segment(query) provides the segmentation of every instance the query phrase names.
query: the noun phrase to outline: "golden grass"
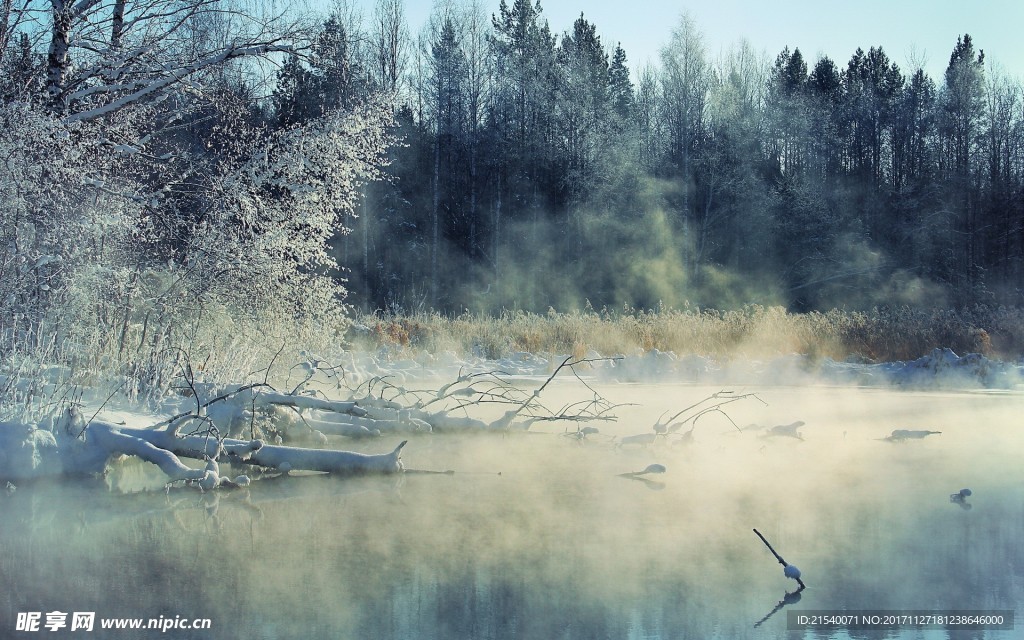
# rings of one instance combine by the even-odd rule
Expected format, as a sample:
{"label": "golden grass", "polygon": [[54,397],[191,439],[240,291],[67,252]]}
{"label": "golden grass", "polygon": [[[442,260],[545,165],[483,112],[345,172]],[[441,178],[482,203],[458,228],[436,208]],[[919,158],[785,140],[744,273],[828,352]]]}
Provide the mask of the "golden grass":
{"label": "golden grass", "polygon": [[906,307],[876,308],[869,311],[834,310],[799,314],[787,312],[784,308],[750,305],[738,310],[688,309],[637,310],[628,308],[614,310],[535,313],[508,310],[496,316],[467,314],[452,317],[433,312],[402,316],[378,314],[355,319],[370,330],[349,334],[354,348],[377,348],[384,346],[412,351],[474,353],[496,358],[520,351],[584,355],[590,350],[606,355],[654,349],[721,358],[755,358],[794,353],[839,360],[854,358],[875,361],[907,360],[919,357],[938,347],[948,347],[960,354],[975,352],[1004,359],[1019,359],[1024,348],[1024,309],[985,306],[959,310],[923,310]]}

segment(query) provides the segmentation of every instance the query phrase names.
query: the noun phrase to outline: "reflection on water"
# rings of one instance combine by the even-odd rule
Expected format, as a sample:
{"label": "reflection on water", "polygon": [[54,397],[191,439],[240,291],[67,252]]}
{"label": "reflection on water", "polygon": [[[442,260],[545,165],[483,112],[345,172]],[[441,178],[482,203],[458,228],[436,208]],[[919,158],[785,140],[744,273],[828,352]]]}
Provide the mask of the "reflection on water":
{"label": "reflection on water", "polygon": [[755,623],[754,628],[759,627],[769,619],[784,608],[784,607],[794,605],[800,602],[805,585],[801,585],[794,592],[786,592],[780,601],[762,618]]}
{"label": "reflection on water", "polygon": [[[26,485],[0,497],[0,637],[12,637],[16,614],[27,611],[95,611],[98,616],[211,618],[213,631],[153,633],[166,638],[786,638],[787,609],[1016,609],[1024,597],[1024,512],[1021,489],[1019,418],[1024,401],[1020,395],[899,394],[859,389],[772,389],[759,392],[769,405],[730,406],[736,424],[786,425],[800,420],[803,439],[767,437],[709,417],[696,427],[691,444],[664,438],[651,447],[616,447],[609,435],[638,435],[651,427],[663,411],[691,404],[710,390],[675,386],[622,386],[603,389],[611,400],[642,405],[620,410],[621,421],[580,442],[550,433],[481,437],[442,435],[414,438],[407,447],[406,465],[418,469],[457,469],[455,474],[343,480],[316,476],[257,483],[247,491],[202,495],[190,492],[121,493],[126,487],[160,488],[161,479],[144,464],[129,464],[108,480]],[[917,631],[905,633],[812,634],[797,637],[1006,638],[1007,631],[958,636]],[[751,529],[763,531],[781,555],[801,568],[808,589],[800,592]],[[881,441],[896,428],[940,430],[942,434],[914,442]],[[623,477],[653,463],[664,465],[664,474]],[[950,496],[970,486],[969,511]],[[383,452],[396,444],[388,441],[364,445]]]}

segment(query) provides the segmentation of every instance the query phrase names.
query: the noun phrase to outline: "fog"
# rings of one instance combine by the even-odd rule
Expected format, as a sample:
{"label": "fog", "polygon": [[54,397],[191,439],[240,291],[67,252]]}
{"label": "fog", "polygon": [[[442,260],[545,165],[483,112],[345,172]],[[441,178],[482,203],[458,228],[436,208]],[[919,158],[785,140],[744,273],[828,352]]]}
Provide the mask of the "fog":
{"label": "fog", "polygon": [[[658,181],[653,182],[626,213],[599,207],[578,210],[563,218],[547,212],[503,223],[501,237],[486,259],[471,260],[460,247],[441,236],[438,242],[436,263],[427,248],[402,252],[393,245],[394,230],[383,224],[371,224],[369,244],[381,253],[372,274],[364,273],[355,263],[356,239],[346,238],[340,260],[352,268],[350,285],[356,305],[401,312],[435,309],[448,313],[467,311],[496,315],[507,309],[571,311],[592,308],[682,309],[691,306],[729,310],[752,304],[783,306],[792,310],[867,309],[877,306],[904,305],[921,309],[957,307],[948,286],[899,265],[898,260],[852,234],[841,235],[832,243],[806,252],[788,264],[773,254],[773,243],[786,244],[768,232],[745,231],[745,243],[711,261],[708,254],[722,251],[711,239],[711,231],[695,223],[680,229],[679,217],[663,200],[681,199],[678,187]],[[373,252],[363,254],[364,261],[373,258]]]}
{"label": "fog", "polygon": [[[1013,609],[1024,600],[1024,511],[1019,495],[1022,441],[1017,432],[1024,398],[1020,393],[918,393],[823,387],[734,389],[756,395],[699,419],[689,440],[678,432],[647,446],[619,445],[621,438],[648,432],[665,411],[675,412],[721,389],[695,386],[618,384],[597,388],[611,402],[620,403],[617,422],[596,424],[601,432],[577,440],[553,422],[528,433],[417,436],[403,455],[407,469],[456,472],[347,479],[313,476],[257,482],[247,492],[163,492],[159,474],[142,462],[121,462],[105,480],[24,485],[0,499],[0,577],[7,587],[0,598],[0,617],[9,635],[18,611],[95,611],[98,616],[211,618],[212,631],[161,637],[272,638],[313,637],[350,638],[787,638],[786,609],[763,620],[795,585],[751,530],[756,527],[787,561],[801,568],[807,588],[789,609]],[[557,381],[545,390],[545,402],[556,407],[590,393],[578,381]],[[922,439],[897,442],[883,440],[895,429],[942,431]],[[800,438],[767,435],[767,427],[798,422]],[[383,451],[395,445],[388,438],[357,446],[365,451]],[[653,463],[665,465],[666,473],[624,477]],[[856,637],[958,637],[911,632]],[[966,487],[974,493],[964,504],[952,503],[949,496]],[[978,632],[967,637],[1006,637]]]}

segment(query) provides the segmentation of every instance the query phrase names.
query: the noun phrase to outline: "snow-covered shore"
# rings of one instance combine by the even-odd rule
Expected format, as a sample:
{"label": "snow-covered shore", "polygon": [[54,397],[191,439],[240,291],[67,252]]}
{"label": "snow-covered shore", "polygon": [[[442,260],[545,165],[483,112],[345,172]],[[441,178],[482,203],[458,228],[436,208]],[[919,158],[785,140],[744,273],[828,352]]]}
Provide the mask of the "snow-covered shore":
{"label": "snow-covered shore", "polygon": [[[915,360],[877,363],[813,358],[802,354],[783,355],[769,359],[739,359],[719,360],[709,357],[653,350],[628,354],[603,355],[592,351],[586,355],[587,364],[575,367],[578,374],[603,382],[687,382],[705,384],[742,384],[775,385],[824,384],[925,389],[1014,389],[1024,385],[1024,363],[994,360],[976,353],[959,356],[949,348],[937,349]],[[348,352],[342,364],[351,382],[384,376],[401,383],[418,380],[453,379],[461,374],[495,371],[514,377],[546,376],[566,359],[568,355],[520,352],[501,359],[488,359],[479,354],[462,357],[450,352],[434,355],[423,353],[412,356],[403,351],[383,348],[373,353]]]}
{"label": "snow-covered shore", "polygon": [[[39,418],[28,417],[0,423],[0,478],[20,480],[48,475],[100,473],[114,456],[131,455],[157,464],[173,480],[220,485],[215,459],[234,456],[285,473],[292,469],[341,473],[402,471],[400,452],[405,443],[369,454],[318,450],[327,444],[327,433],[355,439],[392,435],[403,438],[409,432],[527,429],[537,420],[569,420],[579,423],[604,417],[613,406],[598,397],[559,414],[536,402],[542,389],[562,370],[582,380],[606,384],[655,383],[764,387],[822,385],[955,390],[1024,390],[1024,365],[995,361],[977,353],[959,356],[947,347],[909,362],[868,363],[842,362],[793,354],[766,360],[718,360],[655,350],[607,357],[591,351],[585,357],[521,352],[502,359],[399,351],[345,352],[327,368],[316,359],[294,367],[306,376],[289,394],[275,390],[270,385],[193,379],[186,394],[166,392],[150,398],[151,408],[167,416],[158,422],[137,413],[138,403],[127,398],[101,397],[97,388],[80,395],[79,404],[54,410]],[[317,397],[306,385],[321,385],[324,372],[329,372],[338,393],[349,398]],[[504,413],[485,420],[463,413],[486,402],[503,405]],[[206,471],[184,465],[177,456],[208,460]],[[295,442],[280,447],[284,437]],[[312,440],[315,449],[302,448]]]}

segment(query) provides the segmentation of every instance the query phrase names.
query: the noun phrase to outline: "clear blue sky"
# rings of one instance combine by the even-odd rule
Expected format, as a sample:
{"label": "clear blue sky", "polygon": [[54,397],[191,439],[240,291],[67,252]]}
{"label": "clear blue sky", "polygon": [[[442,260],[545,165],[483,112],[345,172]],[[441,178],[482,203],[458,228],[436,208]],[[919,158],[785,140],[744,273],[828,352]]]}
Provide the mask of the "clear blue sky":
{"label": "clear blue sky", "polygon": [[[707,50],[712,57],[744,37],[773,60],[784,46],[799,47],[812,66],[819,55],[829,55],[842,69],[857,47],[883,46],[891,59],[907,71],[909,58],[916,50],[917,58],[926,57],[925,69],[939,82],[959,34],[970,33],[977,47],[985,50],[987,60],[998,63],[1008,75],[1024,80],[1024,0],[852,0],[841,2],[825,0],[716,0],[689,1],[651,0],[623,0],[597,2],[578,0],[541,0],[543,14],[557,35],[569,30],[582,9],[588,20],[596,24],[604,42],[611,45],[621,41],[633,68],[658,58],[659,49],[668,42],[670,32],[683,11],[688,11],[705,37]],[[412,32],[417,33],[429,14],[433,3],[428,0],[406,0],[406,11]],[[369,18],[375,0],[355,0]],[[498,12],[499,0],[485,1],[489,13]]]}
{"label": "clear blue sky", "polygon": [[[714,55],[743,38],[773,58],[786,46],[800,48],[811,65],[821,55],[828,55],[842,68],[857,47],[883,46],[890,58],[906,70],[915,48],[918,57],[927,57],[926,69],[938,82],[959,34],[969,33],[988,58],[1001,64],[1009,75],[1024,76],[1024,3],[1020,0],[855,0],[840,2],[825,0],[707,0],[699,2],[649,0],[638,2],[597,2],[584,11],[590,20],[596,23],[605,40],[621,40],[633,63],[642,63],[649,57],[656,59],[660,48],[668,41],[669,33],[683,11],[689,12],[704,35],[709,54]],[[541,0],[551,25],[560,32],[578,16],[579,0]]]}

